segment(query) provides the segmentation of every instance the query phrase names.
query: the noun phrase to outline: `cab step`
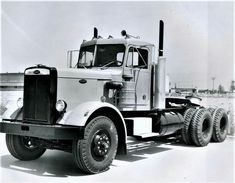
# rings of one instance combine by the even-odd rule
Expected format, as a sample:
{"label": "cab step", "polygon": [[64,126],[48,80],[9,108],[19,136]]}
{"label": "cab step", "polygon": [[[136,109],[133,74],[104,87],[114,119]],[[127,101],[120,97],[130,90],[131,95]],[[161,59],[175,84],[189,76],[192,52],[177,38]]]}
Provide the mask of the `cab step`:
{"label": "cab step", "polygon": [[133,136],[140,139],[155,137],[159,136],[159,133],[155,133],[151,132],[153,133],[141,133]]}

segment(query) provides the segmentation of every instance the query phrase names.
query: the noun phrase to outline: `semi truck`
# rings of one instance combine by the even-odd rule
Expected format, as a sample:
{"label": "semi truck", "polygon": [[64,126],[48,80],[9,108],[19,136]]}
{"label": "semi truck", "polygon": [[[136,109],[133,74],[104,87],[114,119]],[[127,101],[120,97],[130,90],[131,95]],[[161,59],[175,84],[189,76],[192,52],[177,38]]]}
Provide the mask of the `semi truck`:
{"label": "semi truck", "polygon": [[[0,125],[0,132],[6,133],[6,145],[11,155],[20,160],[25,161],[34,160],[42,156],[46,149],[56,149],[72,153],[79,170],[89,174],[99,173],[108,170],[117,154],[127,154],[127,136],[143,138],[154,136],[166,136],[179,133],[184,143],[200,147],[205,146],[211,141],[218,142],[223,142],[226,138],[228,127],[228,117],[226,111],[221,108],[205,108],[198,103],[199,98],[195,96],[173,98],[165,96],[165,85],[166,75],[165,70],[166,60],[163,56],[164,23],[161,19],[159,26],[159,45],[157,51],[154,44],[142,41],[137,37],[128,34],[124,29],[121,34],[124,38],[116,39],[111,36],[105,39],[98,35],[98,29],[94,27],[94,34],[91,40],[82,42],[75,64],[71,58],[74,51],[68,51],[68,68],[60,69],[39,64],[25,69],[24,78],[23,97],[16,100],[18,108],[8,117],[1,120]],[[135,129],[140,124],[147,126],[137,133]],[[155,58],[155,50],[158,54]]]}

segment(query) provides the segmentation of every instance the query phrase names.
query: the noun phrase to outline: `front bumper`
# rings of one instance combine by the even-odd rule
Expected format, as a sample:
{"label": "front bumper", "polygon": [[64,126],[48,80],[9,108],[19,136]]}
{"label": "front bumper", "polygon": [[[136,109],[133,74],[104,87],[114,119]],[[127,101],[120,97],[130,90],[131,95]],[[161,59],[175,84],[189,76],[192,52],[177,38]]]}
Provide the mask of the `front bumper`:
{"label": "front bumper", "polygon": [[0,124],[0,132],[3,133],[17,135],[23,136],[36,137],[44,139],[72,140],[75,139],[83,139],[84,135],[84,127],[67,126],[61,125],[43,125],[24,123],[20,120],[14,121],[5,121],[3,120]]}

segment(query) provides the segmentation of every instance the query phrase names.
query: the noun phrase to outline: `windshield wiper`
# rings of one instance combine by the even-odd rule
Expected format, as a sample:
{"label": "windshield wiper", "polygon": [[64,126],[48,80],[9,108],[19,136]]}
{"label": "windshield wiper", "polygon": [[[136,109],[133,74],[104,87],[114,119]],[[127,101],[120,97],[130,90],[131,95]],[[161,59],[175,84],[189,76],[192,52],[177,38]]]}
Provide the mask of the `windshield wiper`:
{"label": "windshield wiper", "polygon": [[112,60],[114,61],[111,61],[101,67],[101,69],[109,68],[107,67],[114,63],[117,62],[117,63],[121,63],[122,65],[122,62],[117,60]]}

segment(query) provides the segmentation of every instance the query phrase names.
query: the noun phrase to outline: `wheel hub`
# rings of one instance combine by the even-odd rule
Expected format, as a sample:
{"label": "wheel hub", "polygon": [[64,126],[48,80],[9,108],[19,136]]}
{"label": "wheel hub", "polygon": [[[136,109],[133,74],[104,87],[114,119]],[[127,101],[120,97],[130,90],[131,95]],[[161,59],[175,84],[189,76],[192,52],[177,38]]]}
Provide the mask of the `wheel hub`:
{"label": "wheel hub", "polygon": [[30,137],[22,137],[22,141],[25,147],[29,149],[33,149],[37,148],[36,144],[34,142]]}
{"label": "wheel hub", "polygon": [[107,155],[107,152],[108,154],[110,147],[110,143],[111,145],[109,137],[104,133],[100,133],[102,134],[96,134],[94,138],[94,154],[97,156],[102,156],[100,157]]}

